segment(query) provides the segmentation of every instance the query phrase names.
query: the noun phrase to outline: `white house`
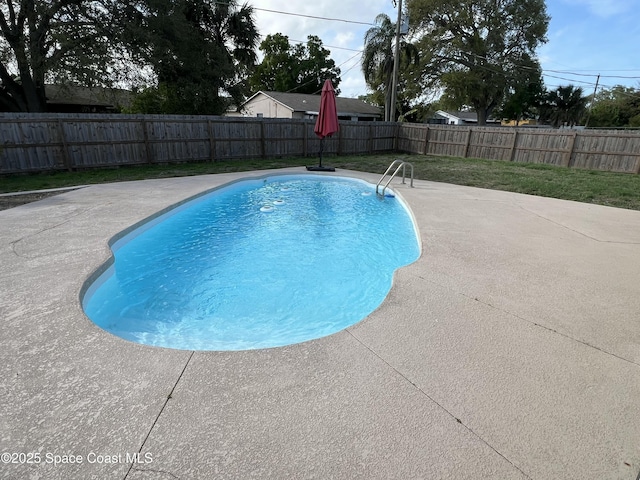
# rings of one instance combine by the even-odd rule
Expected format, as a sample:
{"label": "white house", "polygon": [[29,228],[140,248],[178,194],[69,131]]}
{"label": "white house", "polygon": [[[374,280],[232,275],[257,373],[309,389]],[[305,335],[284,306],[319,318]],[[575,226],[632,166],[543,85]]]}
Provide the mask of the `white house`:
{"label": "white house", "polygon": [[[250,117],[314,119],[318,117],[321,95],[315,95],[264,91],[259,91],[245,102],[240,109],[240,113],[230,114]],[[362,121],[373,121],[380,120],[382,116],[380,108],[368,104],[358,99],[340,97],[335,97],[339,120]]]}
{"label": "white house", "polygon": [[[476,112],[468,111],[458,111],[458,112],[438,110],[435,114],[433,123],[440,123],[450,125],[477,125],[477,116]],[[501,121],[490,118],[486,121],[487,125],[494,124],[500,124]]]}

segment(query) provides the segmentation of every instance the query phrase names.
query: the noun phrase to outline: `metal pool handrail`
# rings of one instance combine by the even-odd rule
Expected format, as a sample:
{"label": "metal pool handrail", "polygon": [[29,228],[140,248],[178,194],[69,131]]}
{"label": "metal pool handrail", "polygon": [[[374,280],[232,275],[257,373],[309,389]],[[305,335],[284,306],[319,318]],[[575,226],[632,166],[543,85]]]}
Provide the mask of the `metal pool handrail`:
{"label": "metal pool handrail", "polygon": [[[410,187],[413,188],[414,171],[414,167],[411,163],[396,159],[392,162],[380,179],[376,185],[376,194],[379,195],[384,196],[386,188],[387,188],[392,180],[397,174],[402,167],[402,183],[405,184],[406,165],[409,165],[411,168],[411,178]],[[396,164],[399,164],[396,169],[383,187],[381,192],[379,192],[379,188],[385,178]]]}

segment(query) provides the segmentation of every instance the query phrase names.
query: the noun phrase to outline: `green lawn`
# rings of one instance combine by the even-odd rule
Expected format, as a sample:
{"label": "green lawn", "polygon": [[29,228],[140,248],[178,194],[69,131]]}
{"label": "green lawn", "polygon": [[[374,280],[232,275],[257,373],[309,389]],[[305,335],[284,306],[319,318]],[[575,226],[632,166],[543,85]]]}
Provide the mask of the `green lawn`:
{"label": "green lawn", "polygon": [[[640,175],[582,170],[535,164],[524,164],[485,160],[396,154],[398,155],[385,155],[326,157],[323,163],[334,167],[382,174],[391,162],[398,158],[411,162],[415,168],[415,178],[434,181],[572,200],[583,202],[640,210]],[[202,163],[128,167],[47,174],[0,176],[0,193],[110,182],[266,169],[317,164],[317,157],[303,158],[238,160]]]}

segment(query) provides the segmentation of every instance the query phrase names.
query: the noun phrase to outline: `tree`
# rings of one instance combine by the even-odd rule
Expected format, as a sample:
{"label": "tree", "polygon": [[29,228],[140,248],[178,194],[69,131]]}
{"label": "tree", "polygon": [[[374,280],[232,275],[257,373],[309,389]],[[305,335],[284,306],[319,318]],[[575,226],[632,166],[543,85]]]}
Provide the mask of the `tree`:
{"label": "tree", "polygon": [[88,86],[107,86],[112,81],[122,59],[117,46],[126,3],[113,0],[26,0],[17,1],[6,0],[0,7],[0,110],[36,112],[46,112],[45,82],[73,82]]}
{"label": "tree", "polygon": [[313,94],[319,93],[326,79],[331,79],[337,92],[340,81],[340,69],[335,65],[335,61],[330,58],[330,51],[324,48],[320,38],[312,35],[308,36],[306,44],[291,45],[287,36],[279,34],[268,35],[260,45],[260,49],[264,54],[263,61],[256,68],[250,79],[251,89],[255,92],[259,90]]}
{"label": "tree", "polygon": [[[393,121],[390,117],[393,74],[394,68],[394,49],[396,33],[396,26],[386,14],[379,14],[375,20],[375,26],[367,30],[364,39],[364,50],[362,58],[362,70],[368,87],[376,93],[378,98],[384,98],[385,116],[384,121]],[[415,46],[405,41],[401,41],[400,49],[401,53],[401,66],[405,67],[412,62],[417,63],[419,59],[418,51]]]}
{"label": "tree", "polygon": [[544,0],[408,0],[408,10],[413,30],[419,38],[419,50],[429,52],[428,63],[423,67],[429,76],[436,76],[450,101],[459,105],[471,105],[477,113],[479,125],[486,125],[486,120],[495,108],[501,104],[507,91],[517,85],[517,73],[521,65],[528,65],[535,60],[535,49],[546,40],[546,34],[549,22]]}
{"label": "tree", "polygon": [[610,89],[604,89],[596,94],[589,118],[589,127],[640,127],[640,90],[629,87],[618,85]]}
{"label": "tree", "polygon": [[561,86],[545,94],[540,109],[540,123],[550,123],[555,127],[566,125],[573,126],[579,123],[586,110],[586,106],[588,101],[588,97],[584,97],[582,88],[571,85]]}
{"label": "tree", "polygon": [[534,117],[543,99],[545,90],[543,85],[542,72],[537,61],[531,61],[529,66],[523,65],[514,76],[514,84],[507,90],[503,104],[496,109],[496,117],[502,119],[515,120],[517,125],[522,119]]}
{"label": "tree", "polygon": [[256,59],[255,48],[258,36],[253,17],[253,8],[246,5],[239,7],[235,0],[144,0],[136,5],[135,14],[131,16],[127,29],[127,38],[132,51],[141,65],[150,65],[157,79],[157,86],[146,89],[134,102],[132,110],[143,113],[197,114],[222,114],[230,104],[225,95],[239,105],[246,96],[246,78]]}

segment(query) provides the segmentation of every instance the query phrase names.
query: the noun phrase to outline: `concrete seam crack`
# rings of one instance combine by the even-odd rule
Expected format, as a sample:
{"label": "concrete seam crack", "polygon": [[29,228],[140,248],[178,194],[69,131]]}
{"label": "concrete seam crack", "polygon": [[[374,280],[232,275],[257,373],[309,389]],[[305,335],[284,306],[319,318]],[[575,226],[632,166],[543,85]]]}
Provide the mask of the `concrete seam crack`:
{"label": "concrete seam crack", "polygon": [[423,389],[383,358],[379,354],[366,344],[352,332],[350,328],[346,329],[353,338],[371,353],[417,390],[430,401],[436,405],[454,420],[474,436],[526,477],[528,479],[532,480],[532,478],[513,462],[481,436],[445,407],[431,396]]}
{"label": "concrete seam crack", "polygon": [[61,222],[56,224],[20,238],[16,240],[9,242],[12,252],[17,256],[21,258],[34,258],[27,256],[21,254],[16,251],[16,245],[21,242],[28,238],[34,237],[39,235],[47,231],[52,230],[71,221],[72,219],[90,211],[98,207],[92,207],[85,210],[80,211],[73,214]]}
{"label": "concrete seam crack", "polygon": [[[183,368],[175,382],[171,390],[167,396],[164,402],[145,437],[138,451],[139,455],[141,453],[153,430],[162,415],[178,384],[182,378],[191,360],[195,353],[195,351],[191,351],[189,356]],[[132,462],[123,479],[126,480],[130,473],[134,468],[135,463]]]}
{"label": "concrete seam crack", "polygon": [[178,479],[181,478],[168,471],[164,470],[157,469],[143,468],[132,468],[132,470],[142,472],[149,472],[167,475],[174,479]]}
{"label": "concrete seam crack", "polygon": [[479,299],[478,297],[474,297],[460,291],[454,290],[446,286],[420,276],[416,277],[420,279],[438,286],[452,290],[459,295],[482,304],[488,307],[511,316],[519,320],[539,328],[543,329],[572,341],[596,350],[600,352],[639,367],[640,367],[640,364],[603,349],[597,346],[571,336],[549,327],[523,317],[514,313],[491,304]]}
{"label": "concrete seam crack", "polygon": [[520,205],[519,206],[521,209],[537,217],[561,227],[584,237],[599,243],[611,244],[628,245],[640,245],[640,242],[624,242],[603,240],[593,237],[570,227],[561,223],[557,222],[537,213],[530,210]]}

